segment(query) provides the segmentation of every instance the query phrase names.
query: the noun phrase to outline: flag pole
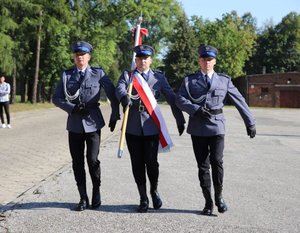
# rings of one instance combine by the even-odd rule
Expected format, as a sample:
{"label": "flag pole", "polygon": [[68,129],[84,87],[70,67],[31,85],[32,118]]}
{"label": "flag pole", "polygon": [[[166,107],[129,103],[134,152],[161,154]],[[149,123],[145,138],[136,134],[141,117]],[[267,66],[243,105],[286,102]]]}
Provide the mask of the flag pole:
{"label": "flag pole", "polygon": [[[125,134],[127,125],[129,110],[129,108],[128,105],[124,113],[122,125],[121,129],[121,133],[119,143],[118,154],[118,158],[121,158],[123,153],[123,149],[125,138]],[[141,43],[140,34],[141,28],[141,24],[143,20],[142,13],[138,18],[135,30],[135,32],[134,47],[140,44]],[[132,89],[133,85],[132,82],[133,72],[135,68],[135,58],[136,54],[134,51],[132,59],[130,76],[129,80],[130,80],[127,92],[128,96],[131,97]],[[128,73],[126,71],[125,73],[128,77]]]}

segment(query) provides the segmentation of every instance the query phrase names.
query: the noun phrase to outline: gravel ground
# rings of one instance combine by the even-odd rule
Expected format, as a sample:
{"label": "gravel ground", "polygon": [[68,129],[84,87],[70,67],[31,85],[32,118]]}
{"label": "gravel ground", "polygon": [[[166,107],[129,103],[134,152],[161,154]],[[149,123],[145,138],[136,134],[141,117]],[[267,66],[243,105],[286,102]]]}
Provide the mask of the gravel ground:
{"label": "gravel ground", "polygon": [[[150,209],[148,213],[141,214],[135,212],[139,199],[137,189],[132,175],[129,155],[125,144],[124,156],[120,159],[116,158],[119,136],[119,126],[113,134],[107,133],[101,144],[100,155],[102,171],[102,206],[97,210],[87,210],[83,212],[72,211],[79,199],[70,162],[57,163],[58,169],[35,182],[27,191],[25,190],[16,198],[12,195],[9,200],[1,205],[0,226],[0,232],[22,232],[26,233],[51,232],[214,232],[300,232],[300,184],[299,180],[300,174],[300,128],[299,117],[300,109],[276,109],[254,108],[252,110],[257,120],[257,135],[253,140],[246,136],[246,131],[242,121],[236,109],[228,106],[225,110],[225,115],[227,120],[224,162],[225,169],[224,188],[224,197],[229,207],[228,213],[219,214],[215,207],[214,216],[208,217],[200,214],[204,203],[197,176],[197,168],[192,149],[190,137],[186,132],[182,137],[178,136],[174,121],[168,107],[162,105],[162,110],[175,145],[169,153],[159,154],[160,170],[159,189],[163,202],[163,207],[159,210]],[[61,128],[57,135],[66,147],[66,134]],[[24,147],[17,144],[16,149],[24,153]],[[62,156],[68,157],[68,151],[62,149]],[[31,140],[36,140],[34,134],[26,133],[27,137],[33,136]],[[55,148],[60,143],[48,141]],[[91,183],[88,176],[89,195],[91,192]],[[33,151],[32,156],[33,164],[37,157]],[[45,110],[34,113],[48,114]],[[9,171],[11,164],[5,164]],[[0,131],[1,139],[4,131]],[[52,126],[47,129],[52,132]],[[54,166],[46,162],[47,166]]]}

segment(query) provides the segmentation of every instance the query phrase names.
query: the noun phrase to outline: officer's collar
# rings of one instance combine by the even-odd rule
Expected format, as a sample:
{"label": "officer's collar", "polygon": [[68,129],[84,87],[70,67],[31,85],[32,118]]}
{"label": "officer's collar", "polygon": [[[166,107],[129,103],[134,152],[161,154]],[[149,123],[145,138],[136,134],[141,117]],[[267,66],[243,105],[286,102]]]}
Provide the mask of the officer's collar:
{"label": "officer's collar", "polygon": [[84,74],[85,72],[89,66],[84,67],[86,68],[80,69],[77,67],[76,66],[77,69],[78,74],[81,70]]}
{"label": "officer's collar", "polygon": [[142,72],[141,71],[137,69],[137,70],[141,75],[143,73],[147,75],[148,77],[150,69],[146,70]]}
{"label": "officer's collar", "polygon": [[212,71],[206,74],[207,73],[205,73],[201,70],[202,75],[205,76],[206,75],[211,79],[213,75],[214,71]]}
{"label": "officer's collar", "polygon": [[85,73],[85,72],[87,68],[82,69],[82,70],[77,68],[77,72],[79,73],[80,71],[84,73]]}

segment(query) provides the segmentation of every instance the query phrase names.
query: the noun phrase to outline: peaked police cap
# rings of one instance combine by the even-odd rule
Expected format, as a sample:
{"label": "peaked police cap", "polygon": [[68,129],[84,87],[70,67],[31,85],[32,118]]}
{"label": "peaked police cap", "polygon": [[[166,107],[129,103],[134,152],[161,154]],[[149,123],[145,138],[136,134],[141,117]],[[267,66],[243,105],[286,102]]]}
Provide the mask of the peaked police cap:
{"label": "peaked police cap", "polygon": [[87,42],[83,41],[75,41],[77,42],[73,42],[71,46],[73,52],[76,53],[91,53],[93,49],[92,45]]}
{"label": "peaked police cap", "polygon": [[151,46],[147,45],[139,45],[135,47],[134,48],[134,52],[136,53],[136,57],[151,56],[153,55],[154,51],[154,50]]}
{"label": "peaked police cap", "polygon": [[213,57],[211,58],[216,58],[218,53],[218,51],[215,47],[208,45],[201,45],[199,48],[198,52],[200,57],[204,58]]}

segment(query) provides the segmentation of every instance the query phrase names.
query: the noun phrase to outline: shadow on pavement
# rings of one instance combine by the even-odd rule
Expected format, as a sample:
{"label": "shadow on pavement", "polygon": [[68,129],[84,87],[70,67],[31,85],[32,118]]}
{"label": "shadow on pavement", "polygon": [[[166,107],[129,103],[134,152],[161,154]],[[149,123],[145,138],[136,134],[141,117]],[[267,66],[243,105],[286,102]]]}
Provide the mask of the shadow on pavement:
{"label": "shadow on pavement", "polygon": [[300,137],[300,135],[295,135],[281,134],[270,134],[267,133],[263,134],[256,134],[259,136],[271,136],[278,137],[276,136],[283,137]]}
{"label": "shadow on pavement", "polygon": [[[101,207],[95,210],[97,211],[108,212],[127,213],[134,213],[141,214],[136,211],[138,205],[101,205]],[[176,209],[172,209],[162,208],[158,210],[155,210],[151,208],[149,208],[147,213],[183,213],[194,214],[198,214],[201,212],[197,210],[192,210]]]}
{"label": "shadow on pavement", "polygon": [[[74,212],[74,210],[77,205],[77,203],[55,202],[30,202],[28,203],[17,203],[13,205],[10,205],[4,206],[3,211],[4,212],[12,210],[22,210],[43,209],[51,208],[68,209]],[[104,212],[121,213],[134,213],[141,214],[136,211],[136,210],[138,206],[136,205],[102,205],[97,209],[93,209],[93,212],[94,211]],[[167,213],[176,213],[183,214],[181,213],[190,214],[194,214],[201,215],[201,211],[197,210],[174,209],[162,208],[158,210],[154,210],[153,208],[149,208],[147,213],[155,213],[157,214],[162,213],[160,214]],[[91,208],[87,210],[92,210]]]}
{"label": "shadow on pavement", "polygon": [[76,206],[76,203],[72,203],[56,202],[31,202],[27,203],[18,203],[11,205],[4,206],[3,210],[5,211],[16,210],[35,209],[54,208],[61,208],[70,209],[70,210],[74,209],[74,206]]}

